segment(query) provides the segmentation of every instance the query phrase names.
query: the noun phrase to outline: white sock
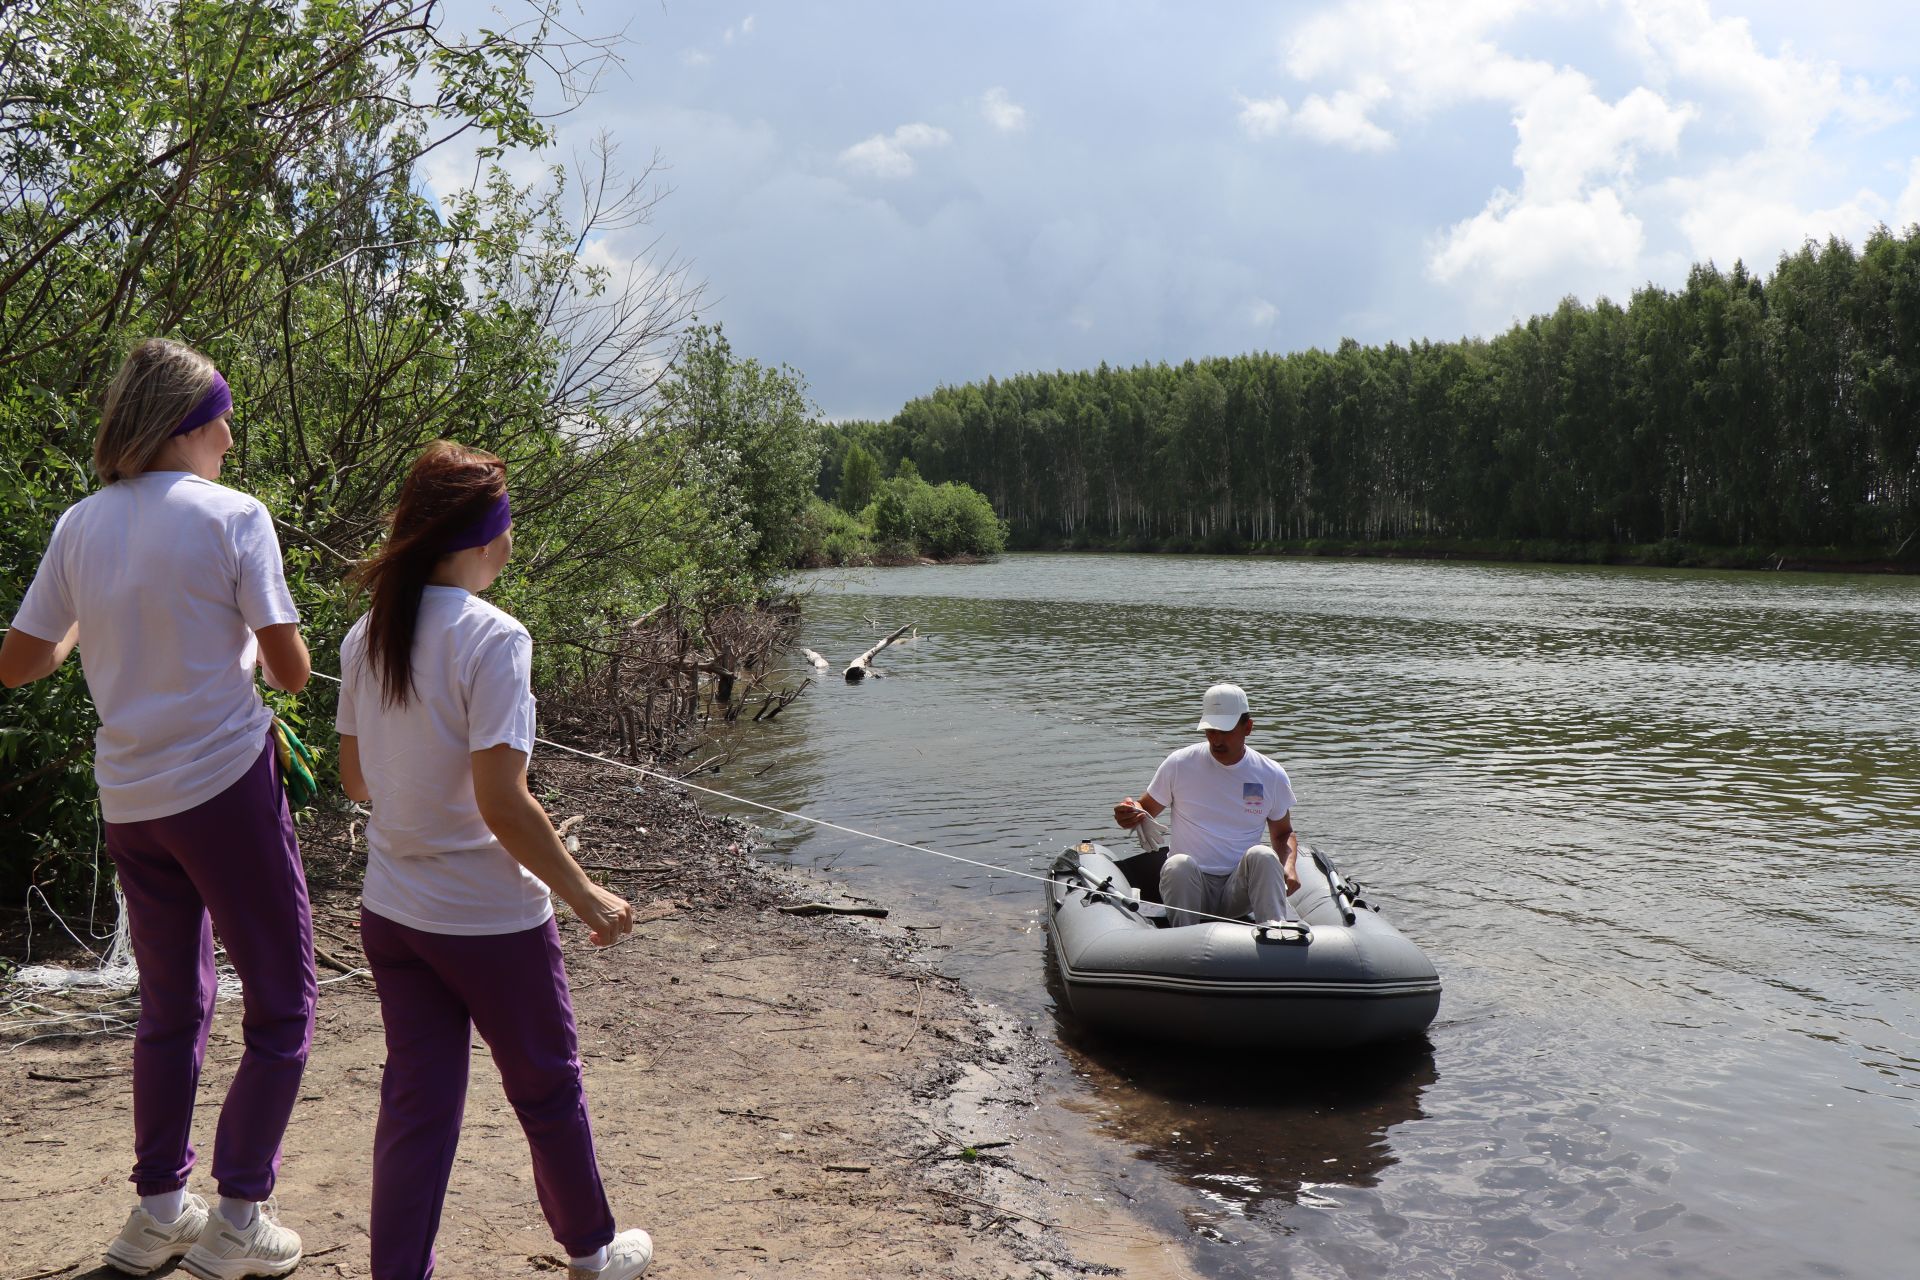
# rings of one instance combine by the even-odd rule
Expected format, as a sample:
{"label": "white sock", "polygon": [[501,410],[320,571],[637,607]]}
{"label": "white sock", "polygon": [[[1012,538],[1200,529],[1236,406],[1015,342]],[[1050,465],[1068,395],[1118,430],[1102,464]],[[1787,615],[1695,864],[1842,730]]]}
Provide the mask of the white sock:
{"label": "white sock", "polygon": [[184,1211],[187,1190],[183,1187],[169,1192],[153,1195],[140,1197],[140,1205],[157,1223],[168,1224],[176,1222]]}
{"label": "white sock", "polygon": [[257,1205],[253,1201],[223,1196],[220,1201],[219,1212],[235,1229],[244,1229],[251,1225],[257,1212]]}
{"label": "white sock", "polygon": [[596,1271],[604,1269],[608,1264],[610,1257],[608,1246],[602,1246],[594,1254],[570,1257],[569,1262],[572,1267]]}

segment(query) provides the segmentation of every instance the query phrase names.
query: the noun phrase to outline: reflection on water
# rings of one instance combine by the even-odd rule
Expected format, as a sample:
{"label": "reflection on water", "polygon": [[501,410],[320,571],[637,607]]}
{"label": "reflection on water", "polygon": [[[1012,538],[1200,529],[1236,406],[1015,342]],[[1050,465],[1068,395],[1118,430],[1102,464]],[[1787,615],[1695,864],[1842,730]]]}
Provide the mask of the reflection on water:
{"label": "reflection on water", "polygon": [[[1232,677],[1253,695],[1256,746],[1286,763],[1299,796],[1295,825],[1349,869],[1441,970],[1447,991],[1428,1057],[1371,1072],[1273,1056],[1204,1065],[1204,1074],[1059,1030],[1058,1102],[1082,1115],[1083,1162],[1164,1227],[1190,1226],[1203,1275],[1869,1277],[1907,1274],[1920,1246],[1920,1053],[1920,581],[1869,577],[1162,557],[1016,556],[995,565],[813,575],[801,642],[842,661],[907,620],[922,636],[883,655],[886,677],[856,688],[824,679],[772,727],[758,726],[719,786],[1008,869],[986,872],[797,826],[770,828],[778,853],[833,872],[937,938],[940,964],[991,1000],[1051,1026],[1040,893],[1011,871],[1043,872],[1057,848],[1110,830],[1111,801],[1139,791],[1164,753],[1190,741],[1199,690]],[[1272,1102],[1226,1090],[1239,1079],[1274,1082]]]}
{"label": "reflection on water", "polygon": [[[1431,1046],[1420,1040],[1341,1057],[1317,1058],[1277,1051],[1187,1054],[1084,1027],[1067,1014],[1056,962],[1049,948],[1046,965],[1057,1039],[1085,1093],[1067,1104],[1094,1119],[1102,1131],[1196,1190],[1219,1215],[1242,1218],[1258,1213],[1270,1200],[1289,1204],[1322,1196],[1332,1187],[1371,1188],[1397,1159],[1387,1135],[1394,1126],[1422,1118],[1420,1096],[1438,1077]],[[1206,1215],[1188,1214],[1190,1223],[1206,1223]]]}

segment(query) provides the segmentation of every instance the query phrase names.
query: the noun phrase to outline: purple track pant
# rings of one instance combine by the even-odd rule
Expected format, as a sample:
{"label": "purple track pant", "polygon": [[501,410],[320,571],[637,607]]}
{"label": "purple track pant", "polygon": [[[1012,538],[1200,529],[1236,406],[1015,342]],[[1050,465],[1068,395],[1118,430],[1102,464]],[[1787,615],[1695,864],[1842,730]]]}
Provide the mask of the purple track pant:
{"label": "purple track pant", "polygon": [[537,1196],[556,1241],[572,1256],[591,1254],[612,1240],[616,1228],[598,1170],[582,1079],[568,982],[554,920],[531,930],[495,935],[446,935],[414,929],[362,909],[361,939],[378,991],[388,1053],[375,1140],[370,1228],[372,1280],[425,1280],[434,1273],[434,1243],[462,1124],[472,1029],[486,1040],[531,1149]]}
{"label": "purple track pant", "polygon": [[190,1126],[217,994],[213,936],[215,928],[242,983],[244,1052],[220,1112],[212,1169],[220,1195],[260,1202],[272,1194],[283,1140],[311,1044],[316,998],[310,907],[299,850],[270,742],[248,773],[215,798],[180,814],[138,822],[105,824],[105,842],[126,899],[130,935],[139,973],[140,1007],[133,1058],[135,1162],[132,1178],[140,1195],[161,1194],[184,1186],[195,1162]]}

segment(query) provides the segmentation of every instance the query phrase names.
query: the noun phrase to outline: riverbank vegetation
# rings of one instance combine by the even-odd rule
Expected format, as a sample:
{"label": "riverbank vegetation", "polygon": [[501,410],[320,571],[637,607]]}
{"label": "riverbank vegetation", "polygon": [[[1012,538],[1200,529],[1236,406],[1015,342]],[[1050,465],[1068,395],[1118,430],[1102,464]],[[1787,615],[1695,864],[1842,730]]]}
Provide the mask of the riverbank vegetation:
{"label": "riverbank vegetation", "polygon": [[[687,716],[721,684],[743,700],[765,671],[747,651],[767,629],[741,620],[789,563],[820,460],[817,415],[797,374],[736,355],[719,329],[692,323],[697,291],[676,262],[614,260],[604,237],[643,224],[659,194],[647,170],[625,177],[611,146],[529,182],[519,177],[552,140],[552,120],[534,106],[534,79],[556,77],[577,100],[613,56],[610,44],[575,38],[546,17],[465,36],[434,5],[402,0],[285,0],[248,4],[42,0],[9,11],[0,60],[0,609],[15,610],[59,512],[86,494],[98,398],[126,349],[142,336],[172,335],[211,354],[235,389],[234,443],[222,481],[261,498],[280,522],[289,578],[322,673],[361,603],[342,590],[344,570],[376,540],[401,475],[422,444],[441,436],[497,452],[509,463],[518,538],[513,564],[492,595],[534,631],[542,700],[612,713],[595,725],[638,750],[663,738],[634,714]],[[52,679],[6,694],[0,760],[0,894],[87,892],[96,827],[91,766],[92,711],[76,662]],[[323,747],[331,737],[332,687],[321,681],[282,709]]]}
{"label": "riverbank vegetation", "polygon": [[999,555],[1006,548],[1007,530],[984,495],[966,484],[950,481],[935,485],[924,480],[911,458],[902,458],[893,475],[882,478],[878,462],[856,442],[849,445],[835,469],[834,502],[816,495],[809,504],[801,523],[794,563],[800,567],[975,560]]}
{"label": "riverbank vegetation", "polygon": [[1030,374],[939,389],[906,405],[889,423],[843,423],[831,430],[823,488],[832,492],[851,444],[879,458],[909,457],[930,481],[961,481],[980,489],[1009,524],[1014,545],[1217,551],[1495,546],[1556,559],[1920,566],[1920,227],[1898,235],[1881,228],[1858,250],[1834,239],[1781,258],[1770,276],[1698,265],[1679,291],[1645,287],[1625,305],[1568,301],[1493,338],[1249,355],[1120,369]]}

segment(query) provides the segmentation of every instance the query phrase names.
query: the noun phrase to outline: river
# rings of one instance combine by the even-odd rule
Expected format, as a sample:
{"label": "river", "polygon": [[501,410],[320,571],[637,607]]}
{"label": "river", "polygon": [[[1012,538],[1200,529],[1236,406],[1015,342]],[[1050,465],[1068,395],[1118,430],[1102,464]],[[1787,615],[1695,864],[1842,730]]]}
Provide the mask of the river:
{"label": "river", "polygon": [[821,869],[931,931],[937,964],[986,999],[1044,1028],[1057,1049],[1044,1100],[1049,1140],[1076,1145],[1086,1194],[1125,1197],[1142,1220],[1191,1240],[1193,1269],[1213,1277],[1911,1276],[1920,1236],[1920,580],[1905,578],[1439,563],[1018,554],[987,565],[807,574],[802,642],[841,664],[905,620],[921,633],[878,659],[886,677],[847,687],[835,672],[741,746],[714,786],[1007,869],[1041,873],[1058,848],[1086,835],[1113,840],[1110,804],[1142,788],[1165,753],[1193,740],[1201,690],[1224,678],[1249,690],[1256,746],[1289,768],[1301,834],[1331,852],[1440,969],[1446,996],[1426,1043],[1329,1068],[1305,1055],[1249,1054],[1202,1062],[1082,1037],[1049,993],[1041,897],[1032,881],[789,823],[767,823],[772,855]]}

